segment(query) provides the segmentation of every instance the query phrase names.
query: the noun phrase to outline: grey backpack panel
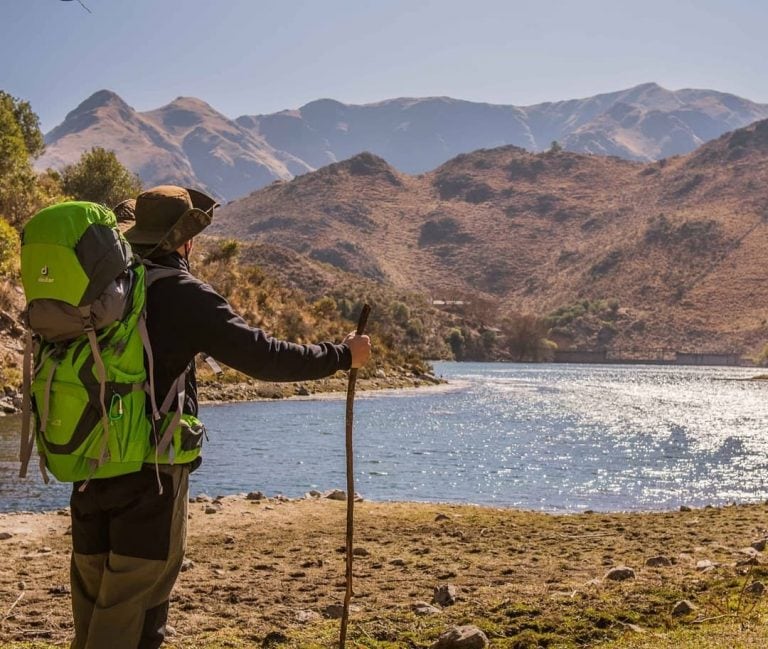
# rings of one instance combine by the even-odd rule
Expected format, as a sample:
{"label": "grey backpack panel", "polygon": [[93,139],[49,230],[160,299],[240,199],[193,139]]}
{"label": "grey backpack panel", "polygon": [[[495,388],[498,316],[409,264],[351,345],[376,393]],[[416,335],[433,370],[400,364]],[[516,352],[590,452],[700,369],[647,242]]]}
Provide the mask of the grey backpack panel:
{"label": "grey backpack panel", "polygon": [[83,270],[89,278],[90,283],[80,302],[81,306],[96,302],[107,288],[112,278],[116,278],[132,264],[132,254],[130,246],[121,236],[118,230],[109,226],[100,224],[92,224],[85,231],[75,247],[75,253]]}
{"label": "grey backpack panel", "polygon": [[[28,326],[47,342],[58,342],[71,340],[85,333],[85,322],[79,309],[60,300],[46,299],[36,299],[29,303],[27,314]],[[130,307],[131,274],[124,274],[111,282],[91,305],[90,323],[97,331],[122,318]]]}

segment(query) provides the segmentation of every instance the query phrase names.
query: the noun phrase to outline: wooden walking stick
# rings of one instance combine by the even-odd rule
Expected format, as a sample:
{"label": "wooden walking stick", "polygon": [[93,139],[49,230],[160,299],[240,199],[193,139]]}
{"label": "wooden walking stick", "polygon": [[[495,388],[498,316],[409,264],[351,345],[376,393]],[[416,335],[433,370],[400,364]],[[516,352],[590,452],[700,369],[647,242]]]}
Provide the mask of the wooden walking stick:
{"label": "wooden walking stick", "polygon": [[[352,569],[353,551],[354,515],[354,497],[355,493],[354,480],[353,441],[353,411],[357,368],[351,368],[349,375],[346,403],[346,452],[347,502],[346,517],[346,591],[343,606],[340,631],[339,649],[345,648],[350,602],[352,594],[352,584],[353,574]],[[369,304],[364,304],[361,312],[356,331],[357,335],[363,335],[370,312]]]}

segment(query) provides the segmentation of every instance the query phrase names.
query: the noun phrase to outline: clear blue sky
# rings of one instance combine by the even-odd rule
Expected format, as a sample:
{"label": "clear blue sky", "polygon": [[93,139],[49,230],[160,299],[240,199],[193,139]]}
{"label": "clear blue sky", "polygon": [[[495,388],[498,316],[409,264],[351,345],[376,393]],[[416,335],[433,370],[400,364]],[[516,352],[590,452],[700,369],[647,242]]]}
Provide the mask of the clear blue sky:
{"label": "clear blue sky", "polygon": [[82,0],[94,12],[90,15],[74,0],[0,0],[0,88],[31,101],[46,131],[62,121],[66,113],[92,93],[104,87],[115,91],[139,111],[158,107],[181,95],[199,97],[230,117],[296,108],[313,99],[328,97],[351,103],[366,103],[394,97],[445,95],[463,99],[519,105],[598,94],[653,80],[670,89],[689,87],[718,89],[768,104],[768,37],[768,3],[763,0],[290,0]]}

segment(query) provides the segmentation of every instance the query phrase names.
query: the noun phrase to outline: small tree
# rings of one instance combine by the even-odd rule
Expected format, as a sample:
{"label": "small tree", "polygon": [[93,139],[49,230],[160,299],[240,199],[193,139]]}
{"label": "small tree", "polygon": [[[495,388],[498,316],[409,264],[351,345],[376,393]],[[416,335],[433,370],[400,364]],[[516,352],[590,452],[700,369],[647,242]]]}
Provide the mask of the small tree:
{"label": "small tree", "polygon": [[501,325],[506,347],[513,361],[537,361],[551,353],[551,349],[547,342],[546,337],[549,333],[549,329],[545,320],[534,315],[528,314],[515,314],[505,319]]}
{"label": "small tree", "polygon": [[34,212],[51,203],[61,199],[61,189],[57,179],[47,174],[38,177],[32,167],[31,160],[41,154],[44,148],[43,137],[39,127],[39,119],[32,110],[28,102],[17,99],[0,89],[0,212],[12,226],[18,227]]}
{"label": "small tree", "polygon": [[109,151],[100,147],[95,147],[84,153],[77,163],[67,166],[61,171],[62,185],[64,191],[76,200],[84,200],[102,204],[111,207],[123,200],[136,196],[142,189],[141,182],[138,176],[125,168],[119,161],[113,151]]}
{"label": "small tree", "polygon": [[33,111],[29,102],[24,100],[19,99],[0,89],[0,104],[12,114],[16,123],[20,130],[28,156],[32,158],[38,158],[43,152],[45,147],[43,134],[40,129],[39,118]]}
{"label": "small tree", "polygon": [[551,143],[550,148],[548,152],[554,154],[562,152],[563,148],[560,143],[556,140],[553,140]]}
{"label": "small tree", "polygon": [[0,277],[6,277],[13,274],[16,270],[18,266],[19,258],[18,253],[20,242],[18,233],[9,223],[5,218],[0,217]]}
{"label": "small tree", "polygon": [[459,328],[452,328],[448,334],[447,341],[456,360],[462,360],[464,356],[465,338],[462,332]]}

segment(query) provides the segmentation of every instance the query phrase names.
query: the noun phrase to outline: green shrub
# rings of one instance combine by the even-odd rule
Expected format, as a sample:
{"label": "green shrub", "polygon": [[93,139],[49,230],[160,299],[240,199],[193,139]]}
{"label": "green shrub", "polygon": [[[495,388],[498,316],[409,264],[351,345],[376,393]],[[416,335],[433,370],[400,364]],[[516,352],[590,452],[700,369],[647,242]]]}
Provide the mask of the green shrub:
{"label": "green shrub", "polygon": [[228,262],[235,258],[238,254],[240,249],[240,243],[235,239],[228,239],[221,242],[217,248],[215,248],[208,253],[205,260],[206,263],[220,262]]}
{"label": "green shrub", "polygon": [[12,275],[17,271],[19,262],[19,252],[20,240],[17,232],[4,217],[0,217],[0,276],[5,277]]}

